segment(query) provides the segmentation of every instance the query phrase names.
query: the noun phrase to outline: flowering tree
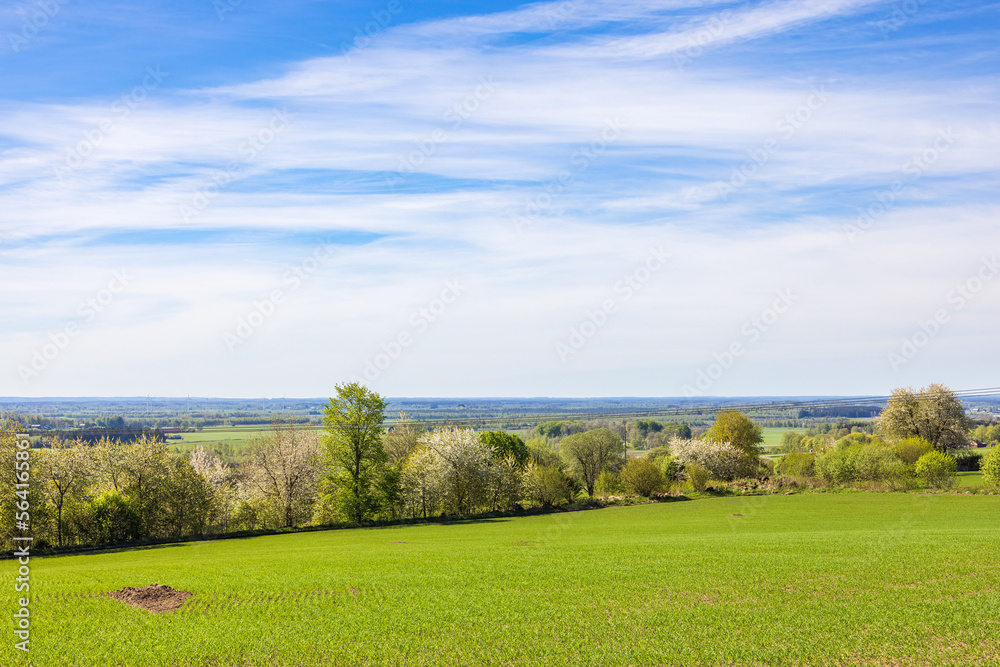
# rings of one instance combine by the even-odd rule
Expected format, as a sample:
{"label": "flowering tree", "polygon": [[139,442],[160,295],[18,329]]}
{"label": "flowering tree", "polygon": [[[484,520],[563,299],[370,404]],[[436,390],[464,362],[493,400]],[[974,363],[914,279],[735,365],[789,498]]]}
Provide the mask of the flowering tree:
{"label": "flowering tree", "polygon": [[[673,439],[670,444],[670,450],[672,454],[685,464],[695,463],[707,469],[713,478],[721,480],[733,480],[747,465],[749,455],[741,449],[728,442],[711,442],[699,440],[691,440]],[[755,462],[757,457],[752,457]]]}

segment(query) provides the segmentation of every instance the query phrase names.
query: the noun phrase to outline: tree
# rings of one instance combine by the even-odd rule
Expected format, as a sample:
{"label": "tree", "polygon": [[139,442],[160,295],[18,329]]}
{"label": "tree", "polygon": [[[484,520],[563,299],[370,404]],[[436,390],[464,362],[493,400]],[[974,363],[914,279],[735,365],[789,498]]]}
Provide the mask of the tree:
{"label": "tree", "polygon": [[717,413],[714,423],[704,435],[704,439],[711,442],[723,443],[728,442],[756,459],[760,454],[759,446],[763,443],[763,432],[761,427],[756,424],[745,414],[729,410],[725,410]]}
{"label": "tree", "polygon": [[400,410],[399,417],[385,434],[384,441],[384,446],[389,464],[396,466],[401,466],[416,447],[420,437],[427,431],[422,425],[409,419],[404,411]]}
{"label": "tree", "polygon": [[289,527],[305,522],[311,515],[311,509],[316,497],[318,480],[322,467],[319,457],[318,438],[314,432],[296,429],[291,423],[282,423],[276,419],[269,432],[254,436],[251,440],[251,451],[246,470],[248,484],[270,504],[279,520],[279,525]]}
{"label": "tree", "polygon": [[443,472],[438,463],[438,457],[432,449],[419,444],[410,454],[403,466],[401,478],[403,505],[410,516],[427,518],[436,512],[444,495],[444,485]]}
{"label": "tree", "polygon": [[175,458],[170,463],[170,472],[165,488],[165,498],[164,527],[166,531],[174,536],[189,534],[203,534],[213,518],[216,508],[216,501],[212,485],[203,475],[199,474],[186,458]]}
{"label": "tree", "polygon": [[702,440],[689,440],[673,439],[670,445],[670,450],[685,466],[686,471],[692,463],[697,464],[708,472],[711,477],[719,480],[728,481],[737,477],[741,471],[748,469],[751,464],[757,465],[758,457],[750,455],[743,450],[728,442],[717,442]]}
{"label": "tree", "polygon": [[505,461],[509,459],[517,469],[522,470],[526,467],[531,457],[531,453],[525,443],[519,436],[502,431],[486,431],[479,434],[480,439],[492,452],[494,459],[498,461]]}
{"label": "tree", "polygon": [[950,389],[940,384],[932,384],[916,393],[910,388],[899,388],[894,390],[879,418],[878,431],[889,440],[902,440],[907,438],[920,437],[931,443],[935,449],[945,452],[952,449],[962,449],[968,447],[971,422],[965,414],[963,405]]}
{"label": "tree", "polygon": [[621,437],[607,428],[601,428],[571,435],[561,441],[560,448],[571,467],[577,472],[589,495],[593,498],[596,481],[601,472],[607,469],[617,472],[620,468],[625,451]]}
{"label": "tree", "polygon": [[375,486],[382,468],[388,460],[382,441],[385,412],[388,402],[381,396],[356,382],[336,385],[337,397],[331,398],[325,409],[324,424],[326,431],[324,442],[330,468],[328,480],[336,490],[343,516],[355,524],[363,523],[377,508],[379,494]]}
{"label": "tree", "polygon": [[57,438],[48,450],[39,450],[39,463],[36,467],[35,476],[39,479],[42,492],[56,510],[57,544],[62,546],[64,542],[65,525],[64,510],[66,503],[82,492],[88,477],[88,463],[83,443],[79,442],[69,443]]}
{"label": "tree", "polygon": [[666,489],[667,481],[665,474],[657,464],[646,458],[637,458],[629,460],[620,473],[620,479],[625,489],[629,493],[647,498]]}
{"label": "tree", "polygon": [[431,463],[438,470],[435,474],[442,482],[442,500],[445,510],[453,514],[469,514],[481,507],[488,499],[493,453],[471,429],[447,428],[426,434],[419,442],[432,453]]}

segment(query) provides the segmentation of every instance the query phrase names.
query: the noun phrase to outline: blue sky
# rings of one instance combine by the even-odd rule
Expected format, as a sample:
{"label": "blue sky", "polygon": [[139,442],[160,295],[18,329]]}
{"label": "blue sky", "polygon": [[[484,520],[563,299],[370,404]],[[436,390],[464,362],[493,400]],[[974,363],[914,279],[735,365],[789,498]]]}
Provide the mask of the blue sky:
{"label": "blue sky", "polygon": [[0,324],[0,396],[188,395],[213,396],[326,396],[339,381],[357,379],[395,396],[637,396],[886,394],[894,387],[943,382],[958,390],[997,385],[996,334],[1000,304],[1000,78],[1000,4],[839,0],[493,3],[413,1],[265,3],[243,0],[127,4],[52,0],[5,4],[0,10],[0,272],[5,289]]}

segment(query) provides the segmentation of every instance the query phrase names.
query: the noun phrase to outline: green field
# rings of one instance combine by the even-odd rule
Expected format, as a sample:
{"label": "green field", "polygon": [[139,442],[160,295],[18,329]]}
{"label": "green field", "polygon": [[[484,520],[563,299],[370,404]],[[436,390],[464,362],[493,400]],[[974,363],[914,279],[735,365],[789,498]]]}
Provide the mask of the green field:
{"label": "green field", "polygon": [[175,453],[187,454],[201,446],[214,453],[237,459],[242,458],[248,445],[248,439],[257,433],[266,431],[268,427],[207,427],[200,431],[188,432],[181,433],[182,440],[167,440],[168,448]]}
{"label": "green field", "polygon": [[[710,499],[453,524],[329,531],[174,545],[99,554],[32,559],[32,648],[29,661],[15,658],[10,637],[0,649],[0,665],[31,664],[40,667],[134,665],[331,665],[335,664],[478,665],[943,665],[1000,664],[1000,496],[838,493]],[[156,582],[196,594],[177,612],[154,615],[97,595],[103,592]],[[15,579],[15,563],[0,564],[6,581]]]}
{"label": "green field", "polygon": [[762,445],[765,447],[780,446],[783,434],[790,431],[794,431],[795,429],[783,427],[764,427],[762,428],[764,439]]}

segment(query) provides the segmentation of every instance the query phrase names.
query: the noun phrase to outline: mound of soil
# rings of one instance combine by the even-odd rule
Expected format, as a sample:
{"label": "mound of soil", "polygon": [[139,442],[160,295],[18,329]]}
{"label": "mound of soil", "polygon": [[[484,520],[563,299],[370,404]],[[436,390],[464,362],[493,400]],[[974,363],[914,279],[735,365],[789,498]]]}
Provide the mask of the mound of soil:
{"label": "mound of soil", "polygon": [[194,594],[189,592],[176,590],[167,585],[154,584],[143,587],[126,587],[118,591],[107,592],[103,595],[138,608],[155,613],[173,611],[181,607],[188,598]]}

